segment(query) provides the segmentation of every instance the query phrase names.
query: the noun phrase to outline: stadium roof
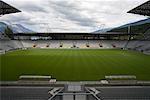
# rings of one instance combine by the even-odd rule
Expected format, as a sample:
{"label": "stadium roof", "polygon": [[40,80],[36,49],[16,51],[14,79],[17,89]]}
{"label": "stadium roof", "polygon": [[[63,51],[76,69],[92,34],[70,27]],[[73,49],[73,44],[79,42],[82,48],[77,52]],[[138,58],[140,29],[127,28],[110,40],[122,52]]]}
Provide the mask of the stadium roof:
{"label": "stadium roof", "polygon": [[0,0],[0,15],[3,15],[13,13],[21,12],[21,11],[6,3]]}
{"label": "stadium roof", "polygon": [[132,13],[146,16],[150,16],[150,1],[148,1],[143,4],[129,11],[128,12],[128,13]]}
{"label": "stadium roof", "polygon": [[142,20],[135,22],[131,23],[118,27],[111,30],[108,32],[121,32],[128,33],[128,27],[132,28],[131,29],[131,31],[129,32],[134,33],[145,33],[149,28],[150,30],[150,18]]}
{"label": "stadium roof", "polygon": [[[126,36],[131,34],[127,34],[126,33],[122,34],[118,32],[116,33],[111,32],[107,34],[105,33],[101,34],[97,33],[93,34],[94,33],[15,33],[14,36],[37,36],[46,37],[50,36],[55,38],[56,39],[55,37],[61,37],[66,38],[68,36],[71,38],[75,36],[86,37],[100,37],[115,36]],[[139,35],[137,34],[132,34],[133,35]]]}

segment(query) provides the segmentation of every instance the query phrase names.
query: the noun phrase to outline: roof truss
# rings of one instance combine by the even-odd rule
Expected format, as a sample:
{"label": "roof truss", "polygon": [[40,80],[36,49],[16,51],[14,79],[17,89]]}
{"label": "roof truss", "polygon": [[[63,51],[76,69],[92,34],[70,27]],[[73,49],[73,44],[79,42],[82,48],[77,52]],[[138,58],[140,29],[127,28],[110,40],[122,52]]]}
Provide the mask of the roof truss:
{"label": "roof truss", "polygon": [[150,16],[150,1],[148,1],[143,4],[127,12],[130,13],[137,14],[146,16]]}
{"label": "roof truss", "polygon": [[21,12],[21,11],[10,5],[0,0],[0,15],[3,15],[13,13]]}

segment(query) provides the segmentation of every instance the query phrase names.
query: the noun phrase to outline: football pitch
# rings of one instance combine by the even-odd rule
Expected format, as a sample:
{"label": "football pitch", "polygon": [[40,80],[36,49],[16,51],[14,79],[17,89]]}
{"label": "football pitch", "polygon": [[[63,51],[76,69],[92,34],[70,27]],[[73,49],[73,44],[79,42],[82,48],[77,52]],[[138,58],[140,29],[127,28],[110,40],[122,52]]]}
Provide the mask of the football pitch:
{"label": "football pitch", "polygon": [[136,75],[138,80],[150,80],[150,56],[138,52],[130,51],[118,50],[110,49],[112,50],[91,49],[30,49],[28,50],[19,50],[11,52],[1,55],[0,56],[1,81],[13,81],[18,80],[19,75],[50,75],[60,81],[97,81],[101,79],[104,79],[105,75]]}

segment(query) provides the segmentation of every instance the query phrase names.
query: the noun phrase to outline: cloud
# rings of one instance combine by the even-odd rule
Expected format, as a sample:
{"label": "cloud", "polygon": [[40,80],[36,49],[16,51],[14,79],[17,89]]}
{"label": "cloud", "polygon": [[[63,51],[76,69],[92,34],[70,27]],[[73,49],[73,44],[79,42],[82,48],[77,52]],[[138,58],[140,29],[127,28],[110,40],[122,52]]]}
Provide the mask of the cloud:
{"label": "cloud", "polygon": [[65,19],[73,21],[73,22],[82,26],[88,26],[86,27],[91,26],[96,26],[95,22],[97,21],[93,19],[88,17],[89,16],[84,15],[84,14],[83,12],[87,10],[81,8],[80,6],[80,2],[71,1],[71,0],[69,1],[71,2],[65,1],[52,1],[50,2],[52,9],[53,9],[57,12],[55,13],[59,13],[59,17],[61,17]]}
{"label": "cloud", "polygon": [[120,25],[135,21],[145,18],[145,17],[137,15],[131,14],[126,13],[126,12],[135,7],[147,1],[148,0],[5,0],[6,2],[19,9],[23,12],[19,13],[13,14],[2,16],[4,17],[0,17],[0,20],[3,21],[9,22],[11,23],[22,24],[36,31],[48,31],[59,32],[57,31],[66,32],[90,32],[96,30],[94,29],[120,26]]}

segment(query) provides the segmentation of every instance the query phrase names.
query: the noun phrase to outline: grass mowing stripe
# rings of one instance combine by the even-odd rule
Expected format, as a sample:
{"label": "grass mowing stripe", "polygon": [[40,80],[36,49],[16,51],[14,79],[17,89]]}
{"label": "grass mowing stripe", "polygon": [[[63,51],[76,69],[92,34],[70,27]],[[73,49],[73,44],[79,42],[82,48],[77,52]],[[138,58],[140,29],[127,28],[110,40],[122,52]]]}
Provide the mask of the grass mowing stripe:
{"label": "grass mowing stripe", "polygon": [[58,80],[69,81],[82,81],[86,80],[86,81],[103,79],[105,75],[120,74],[128,74],[137,75],[138,79],[145,80],[150,80],[149,69],[150,71],[150,56],[140,53],[131,51],[115,50],[110,50],[90,49],[33,49],[29,50],[19,50],[12,52],[7,53],[4,55],[0,55],[1,61],[1,80],[5,81],[5,80],[9,81],[18,79],[19,75],[26,74],[51,75]]}

